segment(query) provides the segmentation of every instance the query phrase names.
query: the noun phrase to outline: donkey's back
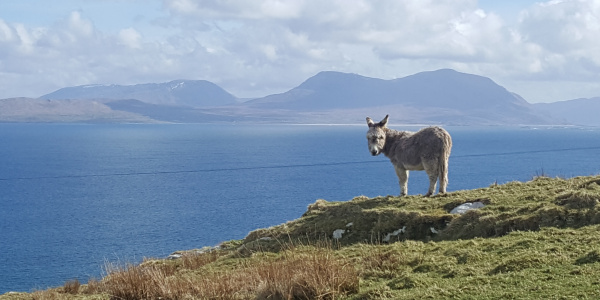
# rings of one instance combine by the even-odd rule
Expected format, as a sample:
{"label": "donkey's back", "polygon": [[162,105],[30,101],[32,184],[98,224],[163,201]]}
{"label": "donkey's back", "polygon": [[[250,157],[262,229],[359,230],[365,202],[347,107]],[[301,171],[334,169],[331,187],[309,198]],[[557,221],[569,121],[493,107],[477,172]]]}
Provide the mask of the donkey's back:
{"label": "donkey's back", "polygon": [[448,132],[442,128],[437,126],[424,128],[415,133],[404,131],[397,131],[386,127],[388,115],[382,121],[376,124],[369,117],[367,120],[369,127],[368,137],[376,137],[377,141],[373,138],[369,139],[369,147],[372,154],[375,155],[382,153],[390,159],[394,167],[399,180],[401,195],[407,195],[408,170],[425,170],[429,178],[430,184],[426,197],[434,193],[438,179],[440,184],[439,189],[439,193],[445,193],[448,182],[448,162],[452,145],[452,141]]}
{"label": "donkey's back", "polygon": [[[434,126],[421,129],[416,133],[396,131],[398,134],[389,133],[388,142],[391,143],[390,150],[386,155],[393,163],[405,165],[408,170],[424,170],[423,161],[442,159],[446,156],[449,156],[452,144],[451,138],[448,132],[440,127]],[[412,169],[410,166],[416,166]]]}

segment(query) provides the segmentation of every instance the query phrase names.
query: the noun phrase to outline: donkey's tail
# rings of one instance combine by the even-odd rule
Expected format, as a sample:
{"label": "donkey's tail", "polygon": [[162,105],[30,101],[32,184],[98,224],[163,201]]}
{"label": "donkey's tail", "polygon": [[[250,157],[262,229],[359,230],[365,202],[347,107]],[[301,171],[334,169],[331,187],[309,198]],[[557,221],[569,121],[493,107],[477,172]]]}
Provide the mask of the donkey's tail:
{"label": "donkey's tail", "polygon": [[439,162],[439,185],[440,183],[439,190],[440,193],[446,193],[446,188],[448,184],[448,164],[452,146],[452,141],[450,135],[446,132],[443,139],[443,144],[441,156]]}

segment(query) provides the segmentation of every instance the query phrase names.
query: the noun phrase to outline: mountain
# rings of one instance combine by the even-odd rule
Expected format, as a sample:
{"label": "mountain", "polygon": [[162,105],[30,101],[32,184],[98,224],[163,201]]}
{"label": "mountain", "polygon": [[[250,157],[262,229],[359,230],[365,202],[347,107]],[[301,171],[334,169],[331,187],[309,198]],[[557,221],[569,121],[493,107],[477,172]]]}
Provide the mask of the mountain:
{"label": "mountain", "polygon": [[600,97],[596,97],[594,98],[584,98],[562,101],[551,103],[537,103],[533,105],[542,112],[546,113],[557,118],[563,119],[567,123],[579,125],[600,126],[600,119],[597,114],[600,110]]}
{"label": "mountain", "polygon": [[305,81],[299,86],[287,92],[280,94],[270,95],[263,98],[256,99],[245,102],[245,105],[258,108],[284,109],[295,110],[318,110],[340,108],[351,108],[368,107],[375,102],[374,98],[380,100],[389,98],[385,80],[366,77],[354,74],[326,71],[321,72]]}
{"label": "mountain", "polygon": [[51,93],[42,96],[39,98],[52,100],[65,99],[109,99],[113,100],[134,99],[152,104],[165,105],[172,105],[194,107],[211,107],[215,106],[228,105],[236,103],[236,97],[232,95],[217,85],[208,81],[200,80],[176,80],[164,83],[152,83],[132,85],[88,85],[63,88]]}
{"label": "mountain", "polygon": [[395,121],[414,123],[436,123],[501,125],[505,124],[550,124],[556,121],[534,109],[532,105],[519,96],[507,90],[486,77],[463,73],[448,69],[436,70],[438,71],[423,72],[397,79],[387,80],[366,77],[355,74],[335,72],[321,72],[307,80],[297,87],[287,92],[245,102],[244,105],[254,108],[287,110],[294,111],[337,111],[353,118],[358,112],[363,114],[374,111],[383,116],[386,111],[395,114]]}
{"label": "mountain", "polygon": [[266,107],[307,110],[338,108],[362,108],[375,106],[404,104],[412,106],[463,109],[498,107],[507,104],[527,106],[527,102],[518,96],[509,92],[486,77],[462,73],[448,69],[443,69],[438,71],[424,72],[398,79],[386,80],[366,77],[354,74],[327,71],[321,72],[307,80],[299,86],[285,93],[248,101],[249,105]]}

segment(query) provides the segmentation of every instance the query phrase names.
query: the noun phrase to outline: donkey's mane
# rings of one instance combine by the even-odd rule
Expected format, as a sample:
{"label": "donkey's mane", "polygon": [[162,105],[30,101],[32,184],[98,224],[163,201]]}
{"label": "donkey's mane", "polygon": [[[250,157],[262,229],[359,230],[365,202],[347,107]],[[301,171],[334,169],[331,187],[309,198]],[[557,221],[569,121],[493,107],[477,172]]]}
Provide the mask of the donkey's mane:
{"label": "donkey's mane", "polygon": [[389,153],[390,149],[395,143],[403,138],[407,138],[413,135],[414,134],[413,132],[405,131],[400,131],[396,130],[385,127],[383,129],[385,132],[387,137],[386,142],[384,146],[383,152],[385,153]]}
{"label": "donkey's mane", "polygon": [[385,130],[387,136],[409,136],[413,134],[413,132],[405,131],[401,131],[384,127],[386,128],[382,128]]}

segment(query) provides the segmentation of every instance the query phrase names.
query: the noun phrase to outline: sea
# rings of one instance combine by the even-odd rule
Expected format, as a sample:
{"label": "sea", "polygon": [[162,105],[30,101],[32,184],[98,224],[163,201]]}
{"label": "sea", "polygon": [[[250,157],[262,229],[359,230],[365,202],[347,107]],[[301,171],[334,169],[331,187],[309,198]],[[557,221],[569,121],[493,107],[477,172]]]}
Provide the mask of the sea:
{"label": "sea", "polygon": [[[236,124],[24,124],[0,123],[0,294],[12,291],[33,291],[62,285],[67,281],[76,279],[83,283],[104,276],[106,264],[138,263],[145,258],[163,258],[175,251],[214,246],[225,241],[244,238],[250,231],[280,224],[298,218],[318,199],[330,201],[347,201],[362,195],[370,197],[400,194],[393,166],[385,156],[372,157],[367,149],[366,125],[258,125]],[[600,128],[553,126],[539,127],[516,126],[512,127],[446,127],[454,140],[450,158],[448,191],[481,188],[513,181],[527,181],[539,175],[564,178],[600,174]],[[409,176],[408,195],[425,194],[429,182],[424,172],[412,171]],[[416,131],[418,126],[390,125],[394,129]]]}

